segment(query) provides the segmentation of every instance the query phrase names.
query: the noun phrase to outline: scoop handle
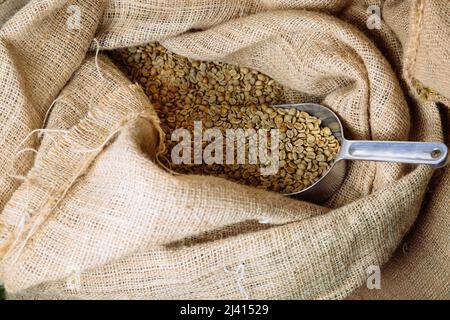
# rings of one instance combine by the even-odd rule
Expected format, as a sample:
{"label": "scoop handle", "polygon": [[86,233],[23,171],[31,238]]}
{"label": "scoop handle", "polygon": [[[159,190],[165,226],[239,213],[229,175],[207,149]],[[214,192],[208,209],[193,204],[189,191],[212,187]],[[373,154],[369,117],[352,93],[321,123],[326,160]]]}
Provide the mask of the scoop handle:
{"label": "scoop handle", "polygon": [[343,140],[339,158],[347,160],[357,160],[380,161],[430,165],[436,168],[444,167],[448,161],[448,149],[445,144],[438,142],[417,142],[395,141],[378,141],[356,140]]}

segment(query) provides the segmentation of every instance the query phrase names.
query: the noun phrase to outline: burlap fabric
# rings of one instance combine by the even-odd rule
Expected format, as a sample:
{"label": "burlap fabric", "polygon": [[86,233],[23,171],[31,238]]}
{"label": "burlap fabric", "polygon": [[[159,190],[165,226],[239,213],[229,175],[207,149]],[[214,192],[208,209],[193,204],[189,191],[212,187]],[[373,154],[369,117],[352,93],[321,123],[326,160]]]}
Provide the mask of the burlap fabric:
{"label": "burlap fabric", "polygon": [[27,3],[30,1],[28,0],[18,0],[14,1],[4,0],[0,0],[0,26],[2,25],[12,16]]}
{"label": "burlap fabric", "polygon": [[[251,1],[199,0],[109,1],[91,0],[75,1],[33,0],[3,24],[0,33],[0,118],[3,126],[0,132],[0,277],[10,298],[143,298],[228,299],[303,298],[310,299],[345,298],[366,282],[367,267],[388,263],[382,274],[382,290],[359,290],[356,297],[377,297],[448,298],[450,259],[448,252],[448,170],[434,175],[430,167],[368,162],[349,163],[346,180],[340,189],[323,207],[210,177],[175,176],[160,168],[154,160],[164,146],[157,120],[146,97],[101,52],[97,58],[96,49],[106,50],[157,41],[176,53],[201,60],[217,60],[259,69],[290,89],[288,100],[319,101],[336,111],[345,124],[347,136],[357,139],[442,141],[448,122],[448,61],[449,7],[446,1]],[[380,29],[367,28],[368,5],[377,4],[383,13]],[[416,220],[407,254],[395,251]],[[81,15],[81,28],[74,30],[72,22],[74,4]]]}

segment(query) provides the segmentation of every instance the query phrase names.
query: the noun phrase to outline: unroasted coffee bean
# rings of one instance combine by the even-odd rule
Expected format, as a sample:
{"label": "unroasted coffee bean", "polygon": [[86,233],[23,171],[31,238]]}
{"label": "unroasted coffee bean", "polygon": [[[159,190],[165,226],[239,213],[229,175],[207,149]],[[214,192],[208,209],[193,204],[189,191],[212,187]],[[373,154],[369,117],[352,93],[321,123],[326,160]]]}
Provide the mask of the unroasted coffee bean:
{"label": "unroasted coffee bean", "polygon": [[[270,104],[279,104],[284,102],[284,91],[281,85],[269,77],[255,70],[218,62],[205,62],[192,60],[178,55],[169,51],[157,43],[150,43],[145,46],[120,50],[118,55],[132,81],[136,81],[142,85],[161,121],[161,127],[166,135],[167,151],[161,158],[166,166],[179,173],[192,174],[207,174],[229,179],[241,183],[282,193],[299,191],[309,186],[325,174],[335,159],[340,147],[330,128],[321,126],[321,120],[297,109],[273,108]],[[174,129],[183,128],[188,129],[193,134],[195,120],[201,120],[204,129],[217,128],[225,135],[226,129],[278,129],[280,133],[279,138],[279,169],[276,173],[266,176],[261,174],[261,168],[270,165],[270,157],[263,159],[257,164],[249,164],[249,137],[239,143],[246,149],[245,164],[174,164],[171,160],[171,151],[178,142],[170,140]],[[203,140],[202,147],[206,146],[207,142]],[[235,149],[235,160],[238,157]]]}

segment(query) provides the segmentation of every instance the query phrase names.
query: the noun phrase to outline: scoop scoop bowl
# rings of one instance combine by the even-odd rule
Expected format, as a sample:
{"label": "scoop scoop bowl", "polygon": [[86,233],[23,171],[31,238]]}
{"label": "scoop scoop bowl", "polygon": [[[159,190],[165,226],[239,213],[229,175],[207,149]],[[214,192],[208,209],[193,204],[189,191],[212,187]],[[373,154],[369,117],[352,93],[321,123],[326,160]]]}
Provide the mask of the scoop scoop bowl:
{"label": "scoop scoop bowl", "polygon": [[328,171],[318,180],[313,184],[306,188],[298,192],[288,193],[286,195],[317,203],[321,203],[330,197],[333,193],[337,191],[344,180],[346,172],[346,160],[355,160],[393,162],[409,164],[423,164],[438,168],[445,166],[448,161],[448,149],[446,145],[440,142],[420,142],[396,141],[347,140],[344,136],[343,127],[341,122],[337,115],[328,108],[319,104],[311,103],[300,103],[298,104],[293,104],[271,105],[275,108],[294,108],[307,113],[318,118],[322,121],[322,126],[329,127],[333,134],[340,143],[340,150],[335,160]]}

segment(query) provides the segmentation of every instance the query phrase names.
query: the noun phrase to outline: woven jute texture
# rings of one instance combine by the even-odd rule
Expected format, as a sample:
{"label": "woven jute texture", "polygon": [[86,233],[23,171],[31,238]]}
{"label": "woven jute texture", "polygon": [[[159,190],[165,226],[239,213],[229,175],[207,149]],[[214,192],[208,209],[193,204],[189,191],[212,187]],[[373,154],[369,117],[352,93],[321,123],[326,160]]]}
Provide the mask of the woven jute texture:
{"label": "woven jute texture", "polygon": [[[195,59],[220,61],[258,69],[291,90],[289,100],[318,101],[334,110],[343,121],[347,136],[356,139],[442,141],[447,136],[448,116],[449,7],[446,1],[321,1],[191,0],[83,0],[77,1],[32,0],[0,28],[0,145],[0,276],[10,299],[247,299],[345,299],[365,283],[369,266],[383,266],[381,290],[358,290],[353,298],[448,298],[450,259],[447,242],[450,226],[448,213],[449,171],[434,172],[430,167],[368,162],[349,162],[345,182],[326,204],[320,206],[211,177],[173,175],[156,164],[157,155],[165,148],[158,119],[145,95],[120,72],[108,58],[104,51],[157,41],[175,53]],[[368,28],[369,5],[379,6],[382,16],[379,28]],[[401,244],[408,232],[408,249]]]}
{"label": "woven jute texture", "polygon": [[0,0],[0,27],[12,16],[24,6],[30,1],[28,0],[17,0],[13,1],[5,0]]}

